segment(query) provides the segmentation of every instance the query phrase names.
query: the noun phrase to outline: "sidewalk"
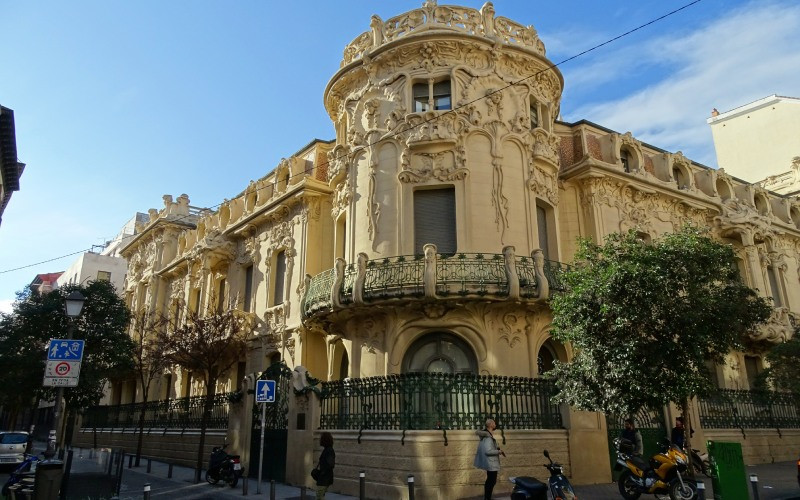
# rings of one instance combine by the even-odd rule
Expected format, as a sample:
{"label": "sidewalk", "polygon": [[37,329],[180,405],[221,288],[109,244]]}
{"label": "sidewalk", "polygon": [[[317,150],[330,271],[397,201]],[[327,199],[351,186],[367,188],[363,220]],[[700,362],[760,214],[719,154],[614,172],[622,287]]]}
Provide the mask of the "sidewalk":
{"label": "sidewalk", "polygon": [[[164,499],[211,500],[243,497],[244,478],[240,479],[236,488],[232,488],[221,482],[215,485],[209,485],[203,478],[199,484],[194,482],[195,469],[174,465],[172,478],[168,478],[168,470],[169,466],[165,463],[153,461],[151,465],[151,472],[147,473],[147,460],[143,458],[139,467],[128,468],[128,457],[126,457],[123,467],[119,500],[142,500],[145,484],[150,484],[151,499]],[[68,490],[68,498],[86,498],[81,496],[91,493],[97,483],[93,480],[88,483],[80,480],[81,474],[104,475],[108,468],[108,453],[93,454],[93,458],[89,460],[89,451],[76,449],[73,454],[72,475]],[[301,499],[301,488],[275,483],[276,499],[297,500]],[[267,481],[261,481],[261,494],[257,495],[257,479],[248,479],[248,497],[269,498],[271,484]],[[355,497],[328,493],[325,500],[350,500]],[[307,500],[315,499],[315,492],[309,487],[304,495]]]}

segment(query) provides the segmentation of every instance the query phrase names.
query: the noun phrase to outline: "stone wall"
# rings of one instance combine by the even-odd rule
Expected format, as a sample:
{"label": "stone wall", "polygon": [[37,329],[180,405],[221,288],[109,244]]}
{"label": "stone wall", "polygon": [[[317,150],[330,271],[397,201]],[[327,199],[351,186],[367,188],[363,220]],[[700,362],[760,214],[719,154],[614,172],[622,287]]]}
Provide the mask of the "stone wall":
{"label": "stone wall", "polygon": [[[168,463],[191,467],[195,466],[200,433],[196,430],[187,430],[186,432],[157,430],[150,433],[145,432],[143,442],[142,456]],[[123,448],[128,453],[135,453],[138,440],[138,432],[116,430],[98,429],[96,436],[97,448]],[[213,430],[206,433],[204,457],[204,466],[206,466],[213,446],[222,446],[225,436],[225,431]],[[94,432],[90,429],[75,430],[72,441],[73,447],[88,448],[94,447],[95,439]]]}
{"label": "stone wall", "polygon": [[[448,500],[482,495],[485,472],[472,467],[478,440],[475,431],[450,431],[445,432],[436,430],[416,431],[392,431],[374,431],[364,430],[358,442],[359,431],[332,431],[336,456],[335,481],[330,491],[357,496],[359,491],[359,471],[366,471],[366,497],[390,500],[408,498],[408,476],[413,474],[415,483],[415,498],[422,500]],[[501,433],[496,431],[495,436],[506,457],[501,458],[501,469],[495,491],[497,495],[509,494],[511,489],[508,477],[524,475],[546,479],[546,471],[541,465],[547,462],[541,451],[547,448],[553,460],[566,465],[565,472],[571,476],[567,430],[533,430],[529,431],[505,431],[505,445]],[[304,484],[311,487],[314,483],[308,475]],[[317,445],[313,457],[317,460],[321,449]],[[320,437],[317,430],[315,441]]]}

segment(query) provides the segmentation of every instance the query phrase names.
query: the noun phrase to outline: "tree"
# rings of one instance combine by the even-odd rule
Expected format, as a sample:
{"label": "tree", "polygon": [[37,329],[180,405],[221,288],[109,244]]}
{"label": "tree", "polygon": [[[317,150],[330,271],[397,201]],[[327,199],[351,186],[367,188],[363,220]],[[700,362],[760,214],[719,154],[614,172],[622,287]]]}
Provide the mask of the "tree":
{"label": "tree", "polygon": [[760,374],[757,380],[757,386],[761,389],[766,389],[770,386],[778,390],[790,391],[800,398],[800,365],[797,360],[800,360],[800,336],[797,328],[792,338],[786,342],[776,345],[767,353],[766,358],[769,364],[765,371]]}
{"label": "tree", "polygon": [[[204,456],[205,436],[215,397],[217,384],[221,377],[226,373],[247,354],[249,348],[248,343],[252,329],[249,324],[248,315],[239,311],[231,310],[220,312],[210,308],[205,315],[187,309],[186,320],[182,324],[173,326],[169,331],[160,337],[161,349],[166,359],[194,374],[199,374],[203,379],[205,391],[200,431],[200,439],[197,456],[195,480],[199,482]],[[214,300],[208,302],[214,304]]]}
{"label": "tree", "polygon": [[165,344],[159,341],[168,326],[168,320],[161,315],[142,312],[134,316],[132,323],[133,357],[133,371],[141,390],[141,396],[142,410],[139,416],[139,431],[136,454],[136,466],[139,467],[143,443],[143,434],[146,411],[144,411],[149,400],[150,385],[169,367],[170,363],[164,352]]}
{"label": "tree", "polygon": [[723,362],[723,356],[733,349],[739,349],[742,336],[767,319],[771,311],[770,304],[741,282],[732,247],[709,238],[700,229],[688,226],[651,244],[642,242],[634,231],[610,235],[602,246],[586,240],[580,242],[574,266],[563,274],[566,292],[552,296],[553,320],[551,334],[561,342],[570,342],[575,349],[574,359],[568,363],[558,363],[552,373],[561,389],[558,399],[580,409],[631,416],[641,409],[659,407],[673,401],[684,410],[693,396],[706,394],[713,387],[704,361]]}
{"label": "tree", "polygon": [[132,342],[127,334],[130,313],[110,282],[94,281],[84,285],[67,285],[59,289],[43,294],[33,291],[21,293],[13,307],[13,312],[0,320],[0,365],[4,367],[6,383],[0,385],[0,397],[13,402],[18,409],[34,404],[37,397],[53,399],[54,389],[41,387],[45,367],[47,342],[53,338],[64,338],[69,331],[69,318],[64,314],[63,298],[74,290],[80,291],[86,298],[82,313],[74,322],[73,338],[85,340],[79,386],[64,390],[65,408],[64,423],[69,412],[96,405],[102,396],[105,382],[128,374],[132,366]]}

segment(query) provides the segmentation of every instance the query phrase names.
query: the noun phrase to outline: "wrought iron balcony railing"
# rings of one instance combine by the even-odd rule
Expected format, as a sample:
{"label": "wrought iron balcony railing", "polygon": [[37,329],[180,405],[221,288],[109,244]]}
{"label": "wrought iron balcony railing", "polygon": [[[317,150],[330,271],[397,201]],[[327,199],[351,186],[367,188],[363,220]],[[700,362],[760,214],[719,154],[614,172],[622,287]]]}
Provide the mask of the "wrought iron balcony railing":
{"label": "wrought iron balcony railing", "polygon": [[492,416],[502,429],[555,429],[563,427],[559,405],[550,402],[555,390],[553,383],[544,379],[464,374],[412,373],[322,383],[320,429],[375,429],[379,430],[428,429],[481,429],[487,416]]}
{"label": "wrought iron balcony railing", "polygon": [[721,390],[706,398],[699,398],[700,423],[703,428],[716,429],[792,428],[800,428],[800,398],[792,393],[769,391]]}
{"label": "wrought iron balcony railing", "polygon": [[[113,428],[138,429],[140,416],[144,411],[144,429],[179,429],[200,428],[203,411],[205,396],[189,397],[140,403],[91,407],[85,410],[81,428]],[[228,424],[229,399],[233,393],[221,393],[215,395],[208,424],[208,429],[226,429]]]}
{"label": "wrought iron balcony railing", "polygon": [[425,245],[425,254],[397,256],[370,260],[366,254],[360,253],[356,262],[348,265],[341,259],[337,259],[336,266],[313,277],[307,275],[302,311],[307,318],[319,312],[354,304],[358,305],[394,299],[482,297],[498,300],[546,300],[551,290],[564,290],[560,274],[567,266],[555,261],[545,260],[541,251],[535,251],[531,257],[515,255],[513,247],[505,247],[502,254],[468,253],[438,254],[434,245]]}

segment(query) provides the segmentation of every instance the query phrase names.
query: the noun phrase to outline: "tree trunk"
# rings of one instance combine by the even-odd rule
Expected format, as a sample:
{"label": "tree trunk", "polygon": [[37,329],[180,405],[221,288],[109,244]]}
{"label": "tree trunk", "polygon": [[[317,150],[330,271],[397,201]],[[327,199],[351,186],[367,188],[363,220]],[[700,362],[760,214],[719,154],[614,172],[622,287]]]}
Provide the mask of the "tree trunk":
{"label": "tree trunk", "polygon": [[148,395],[148,391],[143,386],[142,397],[142,407],[139,418],[138,429],[139,433],[137,443],[136,455],[135,462],[135,466],[138,467],[140,466],[140,461],[143,444],[143,432],[146,410],[147,412]]}
{"label": "tree trunk", "polygon": [[206,385],[206,392],[201,420],[199,446],[197,456],[195,476],[195,481],[196,483],[200,482],[200,478],[203,465],[205,440],[207,427],[214,401],[216,384],[216,379],[208,381]]}
{"label": "tree trunk", "polygon": [[689,477],[695,479],[694,461],[692,457],[691,435],[692,431],[690,413],[690,399],[687,398],[684,402],[684,406],[682,410],[684,422],[684,450],[685,450],[689,461],[689,465],[688,469],[689,473]]}

